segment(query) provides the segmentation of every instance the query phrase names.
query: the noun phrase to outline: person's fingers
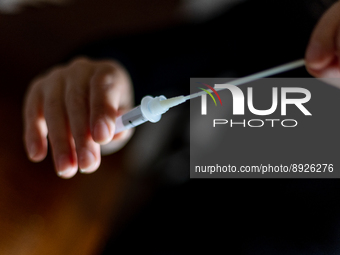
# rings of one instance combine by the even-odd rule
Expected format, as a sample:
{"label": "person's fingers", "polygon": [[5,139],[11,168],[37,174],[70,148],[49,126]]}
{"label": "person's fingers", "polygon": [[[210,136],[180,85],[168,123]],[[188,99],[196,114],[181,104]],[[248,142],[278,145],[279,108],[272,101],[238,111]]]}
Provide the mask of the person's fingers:
{"label": "person's fingers", "polygon": [[[38,161],[44,158],[47,153],[47,135],[51,147],[57,173],[64,178],[69,178],[75,175],[79,166],[81,172],[90,173],[96,170],[100,163],[100,147],[99,143],[104,144],[110,142],[114,136],[115,126],[115,118],[121,113],[132,107],[133,95],[130,78],[127,72],[120,64],[110,61],[93,62],[83,58],[78,58],[67,66],[55,68],[37,82],[38,85],[30,86],[25,102],[24,111],[24,122],[25,126],[24,137],[27,152],[31,160]],[[130,135],[126,136],[129,132],[125,131],[115,136],[115,144],[124,144]]]}
{"label": "person's fingers", "polygon": [[99,166],[100,162],[100,145],[93,141],[90,130],[89,125],[88,104],[87,106],[86,98],[82,97],[77,98],[77,95],[70,92],[67,97],[66,106],[68,115],[73,117],[69,118],[72,135],[75,141],[78,163],[81,172],[92,172],[96,170]]}
{"label": "person's fingers", "polygon": [[98,143],[105,144],[111,141],[114,135],[115,127],[115,119],[118,115],[118,110],[124,108],[124,100],[123,95],[126,94],[128,80],[123,77],[118,71],[117,67],[111,64],[106,64],[96,71],[91,80],[90,87],[90,121],[92,137]]}
{"label": "person's fingers", "polygon": [[[322,78],[340,78],[340,68],[338,63],[336,62],[338,61],[333,61],[337,63],[329,64],[327,67],[320,70],[308,69],[309,73],[315,77]],[[338,88],[340,85],[337,85]]]}
{"label": "person's fingers", "polygon": [[133,134],[134,133],[134,129],[132,128],[127,130],[126,130],[115,135],[113,140],[109,143],[104,145],[101,145],[101,155],[107,155],[117,151],[123,147],[125,146],[125,145],[129,140]]}
{"label": "person's fingers", "polygon": [[337,2],[323,15],[314,29],[312,34],[307,48],[305,57],[307,70],[313,75],[317,77],[338,73],[334,70],[324,70],[327,68],[334,69],[338,68],[336,53],[340,50],[339,45],[336,39],[339,32],[340,18],[339,11],[340,13],[340,3]]}
{"label": "person's fingers", "polygon": [[75,141],[78,163],[81,172],[88,173],[95,171],[99,167],[100,161],[100,145],[94,142],[92,138],[89,126],[89,111],[88,106],[89,102],[88,89],[88,77],[83,73],[89,67],[81,64],[88,65],[87,63],[80,63],[76,62],[75,64],[70,66],[70,71],[73,75],[68,76],[66,80],[65,102],[72,135]]}
{"label": "person's fingers", "polygon": [[77,170],[77,157],[75,153],[75,145],[70,130],[64,103],[64,92],[65,82],[62,77],[61,71],[55,71],[46,81],[46,87],[44,95],[44,114],[48,129],[48,135],[53,154],[56,170],[59,176],[65,178],[69,178],[76,174]]}
{"label": "person's fingers", "polygon": [[46,157],[47,151],[47,128],[45,120],[43,116],[42,107],[42,96],[40,88],[40,81],[35,81],[37,82],[33,82],[28,93],[24,103],[24,110],[23,114],[24,120],[24,141],[26,149],[28,156],[32,161],[37,162],[42,160]]}

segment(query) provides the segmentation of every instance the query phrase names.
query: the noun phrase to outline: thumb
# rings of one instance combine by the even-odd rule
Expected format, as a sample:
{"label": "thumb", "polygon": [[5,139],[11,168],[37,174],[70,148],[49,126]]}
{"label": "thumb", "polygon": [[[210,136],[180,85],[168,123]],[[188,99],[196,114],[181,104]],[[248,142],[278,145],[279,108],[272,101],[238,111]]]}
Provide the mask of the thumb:
{"label": "thumb", "polygon": [[306,51],[305,57],[307,70],[314,76],[319,77],[329,76],[332,75],[332,76],[340,74],[338,68],[337,52],[340,48],[339,32],[340,18],[339,14],[340,12],[340,3],[337,2],[323,15],[317,24],[312,34]]}

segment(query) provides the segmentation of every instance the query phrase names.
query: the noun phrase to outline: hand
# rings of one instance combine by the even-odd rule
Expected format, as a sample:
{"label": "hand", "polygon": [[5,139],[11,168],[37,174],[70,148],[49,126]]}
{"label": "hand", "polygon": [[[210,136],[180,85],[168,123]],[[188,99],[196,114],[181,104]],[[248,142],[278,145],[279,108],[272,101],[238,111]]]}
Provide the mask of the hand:
{"label": "hand", "polygon": [[[340,2],[336,2],[322,17],[319,21],[315,28],[313,32],[308,46],[306,52],[305,60],[307,69],[311,75],[320,78],[340,78],[340,60],[339,62],[340,54]],[[336,86],[340,87],[340,83]]]}
{"label": "hand", "polygon": [[127,72],[119,63],[112,61],[94,61],[84,58],[78,58],[67,65],[54,68],[45,75],[37,78],[31,84],[26,94],[23,112],[24,118],[24,141],[29,158],[35,162],[43,160],[46,156],[48,147],[47,136],[51,146],[56,170],[59,176],[66,178],[70,178],[75,175],[79,166],[81,172],[88,173],[94,172],[100,166],[100,145],[106,144],[106,148],[118,149],[124,145],[132,134],[130,129],[114,136],[115,124],[115,118],[131,108],[133,104],[133,91],[131,81]]}

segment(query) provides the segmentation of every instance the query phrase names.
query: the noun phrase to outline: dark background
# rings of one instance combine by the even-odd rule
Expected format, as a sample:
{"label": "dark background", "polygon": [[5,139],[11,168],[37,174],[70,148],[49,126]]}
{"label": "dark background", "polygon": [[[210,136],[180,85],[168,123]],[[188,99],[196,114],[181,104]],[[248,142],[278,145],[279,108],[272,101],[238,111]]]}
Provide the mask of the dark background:
{"label": "dark background", "polygon": [[[338,179],[317,180],[305,179],[265,179],[258,180],[250,179],[198,180],[194,179],[178,185],[161,185],[149,203],[118,237],[111,240],[107,247],[107,254],[118,251],[122,253],[143,252],[154,254],[190,254],[199,253],[220,254],[336,254],[339,248],[337,243],[339,211],[338,203],[340,184]],[[183,88],[188,90],[189,77],[240,77],[303,57],[309,36],[316,21],[310,14],[308,4],[301,1],[249,1],[233,8],[223,15],[203,25],[181,27],[151,35],[141,51],[138,45],[134,47],[133,55],[141,59],[147,68],[143,69],[143,74],[150,72],[156,82],[149,82],[158,86],[167,84],[173,88],[174,84],[178,84],[176,93],[184,93]],[[284,74],[279,77],[309,77],[304,68]],[[189,146],[186,137],[174,136],[177,141],[171,150],[179,150],[184,146]],[[149,67],[159,63],[159,57],[168,65],[160,70]],[[162,44],[162,49],[155,57],[146,45],[152,48]],[[157,169],[160,173],[168,168],[165,164]],[[188,165],[182,165],[183,171],[188,171]],[[146,94],[147,86],[141,86]],[[153,94],[158,94],[152,87]],[[187,149],[183,154],[188,155]]]}
{"label": "dark background", "polygon": [[[67,15],[58,8],[48,7],[42,16],[35,8],[25,11],[19,19],[14,16],[0,16],[0,30],[3,34],[0,43],[2,64],[1,75],[1,93],[12,96],[20,105],[26,86],[32,78],[57,63],[63,63],[80,53],[95,58],[116,58],[126,65],[132,75],[136,91],[136,101],[146,94],[156,95],[163,92],[170,96],[189,92],[189,77],[240,77],[303,57],[306,46],[317,17],[310,9],[311,3],[304,1],[282,0],[274,1],[254,0],[239,4],[222,15],[202,24],[179,24],[172,16],[174,8],[172,4],[164,5],[157,1],[149,1],[140,5],[129,5],[122,1],[114,3],[122,5],[127,12],[110,13],[102,10],[116,10],[108,1],[100,5],[98,0],[95,6],[105,6],[99,11],[87,0],[79,5],[71,4]],[[339,198],[340,184],[338,179],[317,180],[275,179],[191,180],[170,182],[165,173],[174,170],[189,173],[189,150],[188,133],[181,130],[182,124],[169,135],[172,140],[162,158],[154,164],[150,183],[155,187],[149,199],[118,233],[114,231],[102,254],[192,254],[197,253],[220,254],[336,254],[339,249],[337,241],[339,234]],[[301,69],[281,75],[291,77],[308,77],[307,72]],[[188,109],[183,108],[183,116],[178,119],[179,123],[189,116]],[[181,164],[173,167],[174,156]],[[155,12],[143,7],[155,7]],[[58,22],[48,17],[58,16]]]}

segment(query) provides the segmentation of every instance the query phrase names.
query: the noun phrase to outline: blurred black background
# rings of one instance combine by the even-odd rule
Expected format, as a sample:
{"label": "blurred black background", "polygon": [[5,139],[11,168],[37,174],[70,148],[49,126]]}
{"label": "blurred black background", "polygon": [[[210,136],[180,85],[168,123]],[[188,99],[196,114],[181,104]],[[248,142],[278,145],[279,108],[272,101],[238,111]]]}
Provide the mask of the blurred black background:
{"label": "blurred black background", "polygon": [[[68,16],[59,15],[60,9],[48,7],[43,17],[34,9],[22,14],[22,19],[16,22],[14,16],[0,16],[3,35],[0,45],[3,62],[1,94],[17,92],[16,98],[20,102],[27,85],[32,78],[55,64],[61,64],[79,55],[86,55],[92,58],[114,58],[122,62],[131,73],[136,91],[136,103],[140,102],[141,97],[148,94],[155,95],[165,93],[168,97],[181,94],[188,94],[190,77],[240,77],[303,57],[312,30],[322,12],[328,7],[325,1],[289,0],[250,0],[239,3],[213,19],[200,23],[181,23],[169,18],[177,1],[173,1],[167,6],[155,1],[148,1],[139,5],[124,5],[124,1],[115,2],[131,12],[118,12],[114,15],[92,8],[88,1],[83,1],[84,9],[71,4]],[[338,254],[340,249],[337,242],[339,235],[339,206],[340,182],[336,179],[257,179],[189,180],[189,152],[188,131],[183,132],[183,125],[176,125],[168,139],[173,140],[162,154],[162,158],[150,167],[150,181],[153,191],[146,203],[124,224],[119,232],[114,230],[102,254],[194,254],[198,253],[213,254]],[[176,182],[166,177],[169,171],[183,172],[187,178]],[[310,77],[305,70],[301,69],[280,75],[284,77]],[[55,22],[48,19],[51,13],[57,14],[59,20],[52,34],[46,24]],[[183,114],[178,119],[179,124],[190,112],[183,107]],[[106,9],[115,9],[112,2],[106,4]],[[135,24],[128,20],[136,14]],[[12,31],[13,37],[5,37]],[[26,40],[25,32],[31,36]],[[7,84],[19,84],[14,87]],[[18,68],[20,75],[15,75]],[[149,6],[154,8],[147,12]],[[42,34],[49,35],[42,38]],[[174,160],[181,164],[174,164]]]}
{"label": "blurred black background", "polygon": [[[260,180],[244,179],[188,180],[183,183],[167,183],[161,175],[172,165],[170,155],[179,150],[183,157],[188,157],[188,138],[174,131],[173,137],[174,143],[168,150],[169,163],[158,166],[154,171],[158,173],[157,187],[151,199],[118,236],[114,235],[108,244],[103,254],[130,254],[134,253],[161,254],[193,254],[197,253],[218,254],[338,254],[339,246],[336,241],[339,234],[339,208],[338,203],[340,187],[339,180],[325,179],[274,179]],[[310,10],[312,3],[303,1],[268,1],[260,0],[240,3],[214,19],[200,24],[183,25],[157,32],[139,34],[128,37],[115,37],[82,49],[93,57],[111,56],[120,59],[131,71],[136,90],[136,103],[145,94],[157,95],[164,92],[169,96],[189,93],[189,77],[241,77],[277,65],[303,57],[312,30],[317,20],[315,15]],[[279,77],[310,77],[304,68],[284,74]],[[189,161],[185,161],[180,167],[184,173],[189,171]]]}

